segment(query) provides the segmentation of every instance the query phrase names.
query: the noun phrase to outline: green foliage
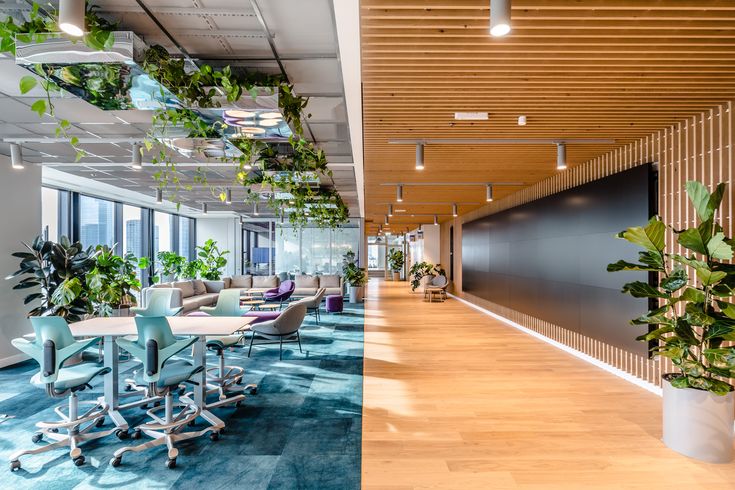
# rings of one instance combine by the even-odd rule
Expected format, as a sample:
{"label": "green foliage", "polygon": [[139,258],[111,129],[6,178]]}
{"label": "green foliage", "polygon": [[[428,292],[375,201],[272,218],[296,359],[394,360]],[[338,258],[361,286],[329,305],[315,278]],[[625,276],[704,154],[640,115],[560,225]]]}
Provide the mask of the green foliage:
{"label": "green foliage", "polygon": [[155,277],[153,282],[163,281],[165,277],[170,277],[177,278],[181,275],[182,271],[185,266],[187,261],[185,257],[181,256],[174,252],[168,251],[161,251],[157,253],[156,257],[159,268],[156,272]]}
{"label": "green foliage", "polygon": [[[639,281],[624,284],[623,292],[638,298],[651,298],[657,301],[657,307],[643,316],[631,321],[634,325],[656,325],[651,331],[636,338],[641,341],[659,341],[652,351],[656,355],[670,358],[679,371],[668,378],[676,388],[691,388],[709,391],[718,395],[724,395],[733,390],[732,386],[719,378],[735,377],[735,346],[723,346],[724,341],[735,341],[735,309],[732,304],[722,300],[732,295],[735,284],[735,266],[720,261],[733,259],[732,240],[725,236],[720,225],[716,221],[717,213],[726,189],[725,184],[719,184],[711,195],[704,185],[698,182],[688,182],[685,188],[700,221],[699,225],[683,230],[672,230],[680,246],[690,251],[688,256],[666,252],[665,235],[667,227],[659,217],[652,218],[646,226],[629,228],[616,236],[646,249],[639,253],[640,263],[621,261],[608,265],[607,271],[648,271],[659,273],[659,284],[655,286]],[[687,269],[694,272],[694,277],[689,276]]]}
{"label": "green foliage", "polygon": [[368,279],[367,273],[364,268],[360,268],[356,261],[356,256],[353,251],[349,251],[343,255],[342,271],[345,282],[351,287],[361,287],[366,286]]}
{"label": "green foliage", "polygon": [[84,249],[80,242],[71,243],[67,237],[62,236],[58,243],[44,240],[39,236],[30,244],[23,243],[27,251],[18,252],[11,254],[21,260],[19,269],[5,279],[23,277],[13,288],[17,290],[26,289],[34,290],[24,300],[24,305],[38,300],[38,305],[29,310],[28,316],[61,316],[71,322],[80,320],[84,315],[93,311],[91,299],[85,286],[87,273],[95,266],[98,252],[91,248]]}
{"label": "green foliage", "polygon": [[111,316],[113,309],[128,305],[136,305],[136,300],[132,293],[140,291],[141,284],[136,274],[140,262],[132,253],[127,253],[122,257],[114,254],[109,247],[101,245],[96,248],[97,255],[95,265],[86,275],[86,284],[94,311],[99,316]]}
{"label": "green foliage", "polygon": [[181,278],[192,280],[197,278],[202,270],[203,264],[200,260],[196,259],[195,260],[187,262],[183,267],[181,271]]}
{"label": "green foliage", "polygon": [[227,259],[223,256],[229,254],[229,251],[221,251],[213,239],[208,239],[203,246],[197,246],[196,248],[200,263],[199,267],[199,271],[203,279],[212,280],[221,280],[222,272],[227,263]]}
{"label": "green foliage", "polygon": [[395,272],[399,272],[403,268],[405,261],[404,254],[401,250],[397,249],[392,249],[387,256],[389,265],[391,271]]}
{"label": "green foliage", "polygon": [[409,275],[412,276],[411,285],[412,291],[415,291],[420,286],[422,278],[426,276],[436,277],[437,276],[446,276],[445,270],[441,268],[440,264],[434,265],[430,263],[421,261],[413,264],[409,271]]}

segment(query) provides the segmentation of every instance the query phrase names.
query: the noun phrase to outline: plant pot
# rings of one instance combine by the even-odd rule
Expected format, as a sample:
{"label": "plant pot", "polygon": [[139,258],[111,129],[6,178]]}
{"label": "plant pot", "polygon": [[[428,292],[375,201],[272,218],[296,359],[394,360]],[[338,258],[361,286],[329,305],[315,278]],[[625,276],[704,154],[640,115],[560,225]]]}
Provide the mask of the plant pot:
{"label": "plant pot", "polygon": [[362,299],[362,287],[356,287],[350,286],[349,289],[349,303],[354,304],[360,302]]}
{"label": "plant pot", "polygon": [[684,455],[710,463],[729,463],[733,456],[733,428],[735,401],[733,392],[720,396],[706,391],[689,388],[674,388],[664,375],[663,380],[663,441],[666,446]]}
{"label": "plant pot", "polygon": [[114,317],[126,317],[130,316],[130,306],[128,305],[123,305],[118,308],[113,308],[111,316]]}
{"label": "plant pot", "polygon": [[394,271],[393,273],[392,271],[392,280],[395,281],[400,281],[400,272],[398,272]]}

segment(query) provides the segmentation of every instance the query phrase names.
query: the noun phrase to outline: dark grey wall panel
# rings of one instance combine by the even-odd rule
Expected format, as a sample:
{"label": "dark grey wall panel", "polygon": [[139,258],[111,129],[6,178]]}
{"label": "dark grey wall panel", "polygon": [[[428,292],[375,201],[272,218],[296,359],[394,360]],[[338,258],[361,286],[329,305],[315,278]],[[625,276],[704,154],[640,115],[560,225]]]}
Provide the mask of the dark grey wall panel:
{"label": "dark grey wall panel", "polygon": [[644,313],[647,308],[646,300],[636,300],[620,293],[623,283],[635,280],[647,281],[646,273],[607,273],[606,265],[619,259],[637,260],[637,248],[623,241],[614,238],[614,234],[627,227],[644,224],[654,212],[650,208],[652,186],[652,165],[643,165],[548,197],[464,224],[462,230],[462,285],[465,292],[644,356],[648,346],[633,339],[647,327],[633,327],[628,324],[629,319]]}

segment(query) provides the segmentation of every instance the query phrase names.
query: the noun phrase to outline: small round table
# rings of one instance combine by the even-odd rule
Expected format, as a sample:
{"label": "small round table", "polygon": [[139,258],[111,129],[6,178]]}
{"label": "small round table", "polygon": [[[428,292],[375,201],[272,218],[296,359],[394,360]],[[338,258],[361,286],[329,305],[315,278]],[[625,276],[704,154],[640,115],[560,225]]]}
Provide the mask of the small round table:
{"label": "small round table", "polygon": [[259,307],[260,310],[269,310],[273,311],[282,309],[281,308],[281,304],[279,303],[264,303],[266,304],[261,304]]}
{"label": "small round table", "polygon": [[241,301],[241,306],[251,306],[253,310],[257,310],[263,303],[264,305],[264,301],[260,300],[249,300],[245,301]]}

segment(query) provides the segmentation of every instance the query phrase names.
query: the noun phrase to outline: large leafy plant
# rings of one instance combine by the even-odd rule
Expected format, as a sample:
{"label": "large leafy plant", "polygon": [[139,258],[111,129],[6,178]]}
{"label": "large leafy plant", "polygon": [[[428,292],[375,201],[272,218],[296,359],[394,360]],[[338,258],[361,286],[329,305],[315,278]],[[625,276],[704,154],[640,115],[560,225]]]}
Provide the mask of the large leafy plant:
{"label": "large leafy plant", "polygon": [[356,256],[353,251],[349,251],[343,255],[342,271],[345,282],[352,287],[361,287],[367,284],[368,277],[366,271],[362,268],[360,268],[356,261]]}
{"label": "large leafy plant", "polygon": [[388,255],[388,261],[390,269],[394,272],[399,272],[403,268],[405,261],[404,254],[402,250],[396,249],[392,249]]}
{"label": "large leafy plant", "polygon": [[426,276],[445,276],[446,274],[445,270],[441,268],[440,264],[434,265],[430,263],[421,261],[413,264],[409,270],[409,275],[412,276],[411,285],[412,292],[413,291],[420,287],[422,278]]}
{"label": "large leafy plant", "polygon": [[185,266],[187,261],[185,257],[181,256],[175,252],[169,251],[159,251],[156,256],[158,268],[154,277],[154,282],[163,281],[165,277],[172,277],[175,279],[181,275],[182,271]]}
{"label": "large leafy plant", "polygon": [[86,287],[86,275],[95,265],[98,252],[92,247],[85,249],[80,242],[72,242],[63,235],[58,243],[44,240],[39,235],[31,244],[23,243],[27,251],[12,253],[14,257],[21,259],[20,266],[16,272],[6,278],[23,277],[12,289],[32,289],[31,293],[24,298],[24,305],[38,300],[38,304],[29,311],[28,316],[61,316],[71,322],[81,320],[85,314],[92,312],[92,303]]}
{"label": "large leafy plant", "polygon": [[213,239],[209,239],[201,246],[196,246],[197,252],[199,258],[200,266],[199,270],[202,278],[209,280],[221,280],[222,272],[227,263],[225,255],[229,254],[229,251],[221,251]]}
{"label": "large leafy plant", "polygon": [[[636,281],[624,285],[623,292],[637,298],[648,298],[657,302],[656,307],[644,315],[631,321],[632,325],[651,325],[650,331],[638,337],[639,341],[654,341],[658,344],[652,348],[652,354],[669,358],[680,372],[667,374],[666,378],[677,388],[693,388],[724,395],[733,390],[733,386],[724,380],[735,376],[735,347],[726,344],[735,340],[735,304],[728,301],[735,287],[735,266],[724,262],[733,259],[733,241],[725,235],[719,220],[718,211],[726,189],[726,184],[719,184],[711,194],[702,183],[691,181],[686,183],[686,192],[695,210],[699,223],[695,226],[679,231],[664,224],[659,216],[652,218],[646,226],[629,228],[617,236],[643,248],[636,263],[621,260],[608,266],[608,271],[648,271],[658,274],[658,284]],[[674,246],[667,247],[665,238],[668,228],[672,231],[678,245],[687,250],[686,255],[669,252]]]}
{"label": "large leafy plant", "polygon": [[95,265],[86,275],[86,284],[94,311],[97,315],[106,317],[112,315],[114,309],[127,305],[136,305],[136,300],[132,292],[140,292],[141,284],[136,274],[138,267],[138,260],[132,253],[126,253],[123,257],[116,255],[108,246],[100,245],[97,249]]}

